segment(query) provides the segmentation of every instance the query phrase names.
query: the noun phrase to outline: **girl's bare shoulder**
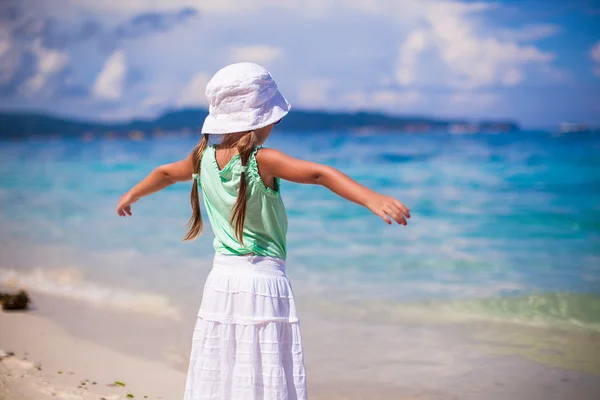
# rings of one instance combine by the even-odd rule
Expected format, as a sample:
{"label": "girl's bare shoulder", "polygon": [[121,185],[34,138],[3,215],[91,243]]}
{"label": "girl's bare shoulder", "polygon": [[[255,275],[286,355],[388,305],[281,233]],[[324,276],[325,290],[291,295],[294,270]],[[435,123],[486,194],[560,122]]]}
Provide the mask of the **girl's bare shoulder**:
{"label": "girl's bare shoulder", "polygon": [[314,176],[320,172],[324,166],[316,163],[295,158],[288,155],[278,150],[267,148],[263,148],[257,152],[256,157],[258,163],[262,171],[269,175],[275,176],[290,181],[302,183],[307,183],[313,180]]}

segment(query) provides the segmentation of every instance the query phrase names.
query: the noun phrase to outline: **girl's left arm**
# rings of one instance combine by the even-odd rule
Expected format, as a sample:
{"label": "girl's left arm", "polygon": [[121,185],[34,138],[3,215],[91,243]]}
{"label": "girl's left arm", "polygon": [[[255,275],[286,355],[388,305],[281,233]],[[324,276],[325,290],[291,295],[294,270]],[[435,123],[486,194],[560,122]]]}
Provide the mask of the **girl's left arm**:
{"label": "girl's left arm", "polygon": [[131,210],[131,205],[143,197],[159,191],[177,182],[186,181],[192,179],[193,169],[193,165],[191,155],[185,159],[169,164],[162,165],[153,170],[149,175],[137,184],[130,190],[121,197],[117,206],[117,214],[121,216],[132,215]]}
{"label": "girl's left arm", "polygon": [[410,210],[402,203],[394,198],[380,194],[360,184],[336,169],[331,167],[307,161],[296,159],[274,149],[267,148],[259,151],[256,156],[260,166],[259,171],[261,176],[276,177],[298,183],[323,185],[337,195],[367,208],[380,217],[388,224],[392,224],[392,219],[403,225],[407,225],[406,219],[410,217]]}

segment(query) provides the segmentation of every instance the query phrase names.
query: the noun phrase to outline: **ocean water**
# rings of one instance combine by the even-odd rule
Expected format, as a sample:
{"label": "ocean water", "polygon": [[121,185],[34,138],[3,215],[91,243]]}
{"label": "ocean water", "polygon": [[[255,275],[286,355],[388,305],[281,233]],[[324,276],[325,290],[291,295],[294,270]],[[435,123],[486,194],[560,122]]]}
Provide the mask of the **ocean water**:
{"label": "ocean water", "polygon": [[[546,132],[526,131],[517,133],[492,135],[406,134],[363,134],[348,132],[274,133],[266,144],[290,155],[334,166],[370,188],[397,198],[410,207],[412,216],[407,227],[388,225],[365,209],[343,200],[322,187],[282,182],[282,191],[289,218],[288,249],[288,273],[302,308],[353,319],[393,323],[458,323],[481,320],[497,320],[526,325],[557,326],[600,331],[600,135],[557,136]],[[207,224],[205,235],[193,242],[181,242],[190,213],[189,198],[191,183],[179,183],[134,205],[132,218],[118,218],[114,209],[120,196],[158,165],[184,158],[198,139],[192,135],[176,134],[141,140],[59,137],[0,143],[0,284],[22,285],[41,292],[137,312],[177,319],[197,309],[204,280],[211,266],[213,236]]]}

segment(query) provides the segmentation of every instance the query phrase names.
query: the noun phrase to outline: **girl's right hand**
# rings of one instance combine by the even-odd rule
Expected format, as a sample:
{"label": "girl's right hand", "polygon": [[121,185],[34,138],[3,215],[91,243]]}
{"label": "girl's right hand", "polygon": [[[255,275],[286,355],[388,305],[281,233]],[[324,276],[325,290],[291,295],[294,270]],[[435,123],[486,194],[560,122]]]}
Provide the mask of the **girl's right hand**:
{"label": "girl's right hand", "polygon": [[375,193],[371,199],[366,203],[367,208],[375,214],[379,216],[388,224],[392,224],[392,222],[388,216],[391,216],[398,224],[407,225],[407,219],[410,218],[410,211],[403,203],[392,197]]}
{"label": "girl's right hand", "polygon": [[128,193],[124,194],[120,199],[116,209],[118,215],[124,217],[128,215],[130,216],[132,215],[131,208],[131,204],[135,203],[138,199],[134,198],[129,191]]}

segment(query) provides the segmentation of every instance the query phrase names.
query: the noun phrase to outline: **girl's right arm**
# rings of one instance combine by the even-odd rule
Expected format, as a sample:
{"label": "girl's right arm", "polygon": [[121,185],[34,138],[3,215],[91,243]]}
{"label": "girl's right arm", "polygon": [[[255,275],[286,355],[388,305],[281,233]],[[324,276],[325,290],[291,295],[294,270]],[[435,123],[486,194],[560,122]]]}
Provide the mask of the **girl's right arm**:
{"label": "girl's right arm", "polygon": [[260,174],[264,181],[270,181],[270,178],[275,177],[298,183],[322,185],[338,195],[342,197],[365,207],[383,219],[386,223],[391,224],[390,215],[398,224],[407,225],[406,219],[411,217],[409,210],[403,203],[392,197],[380,194],[358,183],[346,175],[332,167],[312,162],[296,159],[276,150],[268,148],[263,148],[256,155],[259,166]]}
{"label": "girl's right arm", "polygon": [[187,158],[173,163],[162,165],[153,170],[150,174],[121,197],[117,206],[117,214],[124,217],[128,215],[132,216],[131,205],[136,202],[141,198],[161,190],[177,182],[188,181],[192,179],[193,167],[192,157],[190,154]]}

